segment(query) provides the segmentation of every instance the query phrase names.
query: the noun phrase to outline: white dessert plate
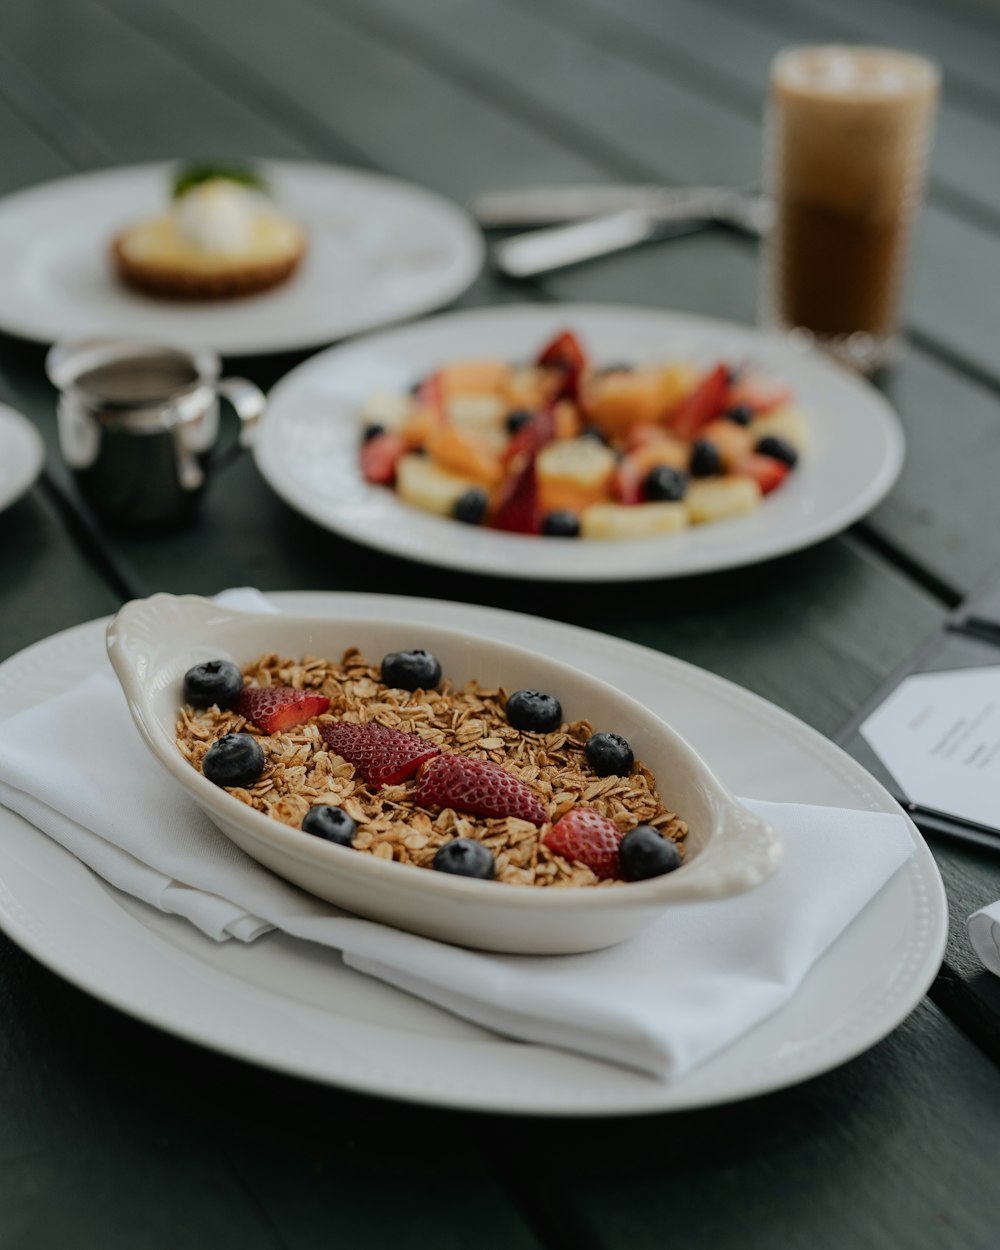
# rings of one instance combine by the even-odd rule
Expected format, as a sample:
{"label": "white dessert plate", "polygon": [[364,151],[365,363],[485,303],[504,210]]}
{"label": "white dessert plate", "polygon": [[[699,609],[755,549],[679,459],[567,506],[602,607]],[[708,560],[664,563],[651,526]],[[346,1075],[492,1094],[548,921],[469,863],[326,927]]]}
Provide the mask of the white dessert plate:
{"label": "white dessert plate", "polygon": [[483,259],[482,235],[462,209],[437,194],[407,182],[331,164],[278,161],[258,161],[280,207],[306,226],[310,247],[296,276],[275,290],[238,300],[204,303],[163,301],[131,292],[118,282],[108,262],[108,245],[115,232],[137,219],[162,213],[169,202],[171,164],[138,165],[63,178],[0,199],[0,263],[6,279],[0,287],[0,329],[41,343],[95,335],[143,339],[192,349],[210,347],[227,356],[310,348],[440,307],[462,293],[478,275]]}
{"label": "white dessert plate", "polygon": [[[263,477],[286,502],[324,527],[364,544],[418,561],[490,575],[551,580],[604,581],[673,577],[745,565],[791,552],[835,534],[871,509],[889,491],[902,465],[903,435],[896,415],[876,389],[823,356],[791,347],[788,340],[739,325],[680,313],[616,306],[566,304],[479,309],[443,315],[323,352],[290,372],[272,391],[253,451]],[[621,361],[639,363],[678,358],[705,362],[753,362],[766,374],[791,385],[809,420],[809,448],[784,485],[749,515],[642,540],[590,541],[515,535],[465,525],[410,507],[387,488],[364,483],[358,467],[359,411],[372,390],[402,391],[446,361],[480,356],[529,361],[553,334],[567,327],[577,331],[597,364]]]}
{"label": "white dessert plate", "polygon": [[20,413],[6,405],[0,404],[0,512],[14,502],[29,489],[41,471],[45,456],[42,439],[34,425]]}
{"label": "white dessert plate", "polygon": [[[788,1086],[831,1069],[874,1045],[913,1010],[934,978],[948,931],[945,895],[933,858],[914,828],[915,854],[815,965],[791,1002],[739,1040],[678,1080],[668,1082],[539,1045],[510,1041],[346,968],[333,952],[273,934],[250,945],[209,942],[183,920],[160,913],[108,887],[59,846],[10,811],[0,808],[0,925],[9,936],[51,969],[110,1004],[162,1029],[219,1051],[316,1081],[386,1096],[465,1109],[556,1115],[604,1115],[654,1112],[727,1102]],[[269,597],[282,610],[341,619],[379,617],[431,624],[445,619],[453,628],[515,644],[527,637],[539,653],[579,666],[643,701],[713,760],[723,783],[737,794],[899,813],[888,793],[842,751],[787,713],[722,679],[657,652],[574,627],[476,606],[379,595],[280,593]],[[0,714],[7,715],[45,699],[104,663],[104,621],[94,621],[45,640],[0,665]]]}

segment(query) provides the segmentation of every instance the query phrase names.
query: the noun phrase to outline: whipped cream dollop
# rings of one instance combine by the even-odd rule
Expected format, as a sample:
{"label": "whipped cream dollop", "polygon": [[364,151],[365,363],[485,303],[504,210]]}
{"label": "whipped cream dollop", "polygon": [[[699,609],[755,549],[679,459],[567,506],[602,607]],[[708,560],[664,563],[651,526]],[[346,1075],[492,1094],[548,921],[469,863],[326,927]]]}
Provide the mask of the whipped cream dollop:
{"label": "whipped cream dollop", "polygon": [[258,191],[223,178],[217,178],[201,183],[185,193],[173,208],[179,233],[188,242],[201,250],[229,254],[237,254],[249,250],[252,244],[255,223],[268,207],[267,199]]}

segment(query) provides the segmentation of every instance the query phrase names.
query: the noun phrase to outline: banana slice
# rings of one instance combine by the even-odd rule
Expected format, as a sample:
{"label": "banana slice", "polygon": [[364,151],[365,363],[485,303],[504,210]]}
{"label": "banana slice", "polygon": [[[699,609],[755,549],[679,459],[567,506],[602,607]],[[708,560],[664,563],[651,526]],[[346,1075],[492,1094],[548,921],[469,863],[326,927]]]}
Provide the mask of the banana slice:
{"label": "banana slice", "polygon": [[458,499],[477,483],[447,471],[436,464],[427,456],[409,454],[400,458],[396,468],[396,482],[398,495],[412,505],[441,516],[451,516]]}
{"label": "banana slice", "polygon": [[652,502],[633,505],[627,505],[605,502],[592,504],[581,513],[581,535],[586,538],[607,539],[636,538],[677,531],[686,527],[689,521],[685,502]]}

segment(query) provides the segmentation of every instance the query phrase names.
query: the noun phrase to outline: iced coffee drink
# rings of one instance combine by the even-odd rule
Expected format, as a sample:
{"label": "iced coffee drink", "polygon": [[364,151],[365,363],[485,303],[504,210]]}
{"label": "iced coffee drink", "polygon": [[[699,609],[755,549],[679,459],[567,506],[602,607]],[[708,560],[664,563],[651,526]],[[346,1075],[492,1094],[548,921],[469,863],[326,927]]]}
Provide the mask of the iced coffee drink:
{"label": "iced coffee drink", "polygon": [[832,45],[791,49],[780,54],[773,63],[766,176],[777,212],[766,265],[764,317],[770,324],[808,331],[819,342],[867,372],[880,366],[893,355],[900,293],[909,238],[921,193],[939,84],[938,68],[920,56],[889,49]]}

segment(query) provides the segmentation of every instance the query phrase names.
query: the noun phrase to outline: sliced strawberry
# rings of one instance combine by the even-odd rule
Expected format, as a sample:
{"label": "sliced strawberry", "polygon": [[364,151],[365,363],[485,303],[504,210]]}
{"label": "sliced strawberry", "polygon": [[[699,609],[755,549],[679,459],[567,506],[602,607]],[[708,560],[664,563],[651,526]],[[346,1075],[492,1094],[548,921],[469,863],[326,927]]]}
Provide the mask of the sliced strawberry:
{"label": "sliced strawberry", "polygon": [[310,691],[281,686],[265,688],[246,686],[242,691],[236,705],[237,711],[264,733],[271,734],[282,732],[302,724],[313,717],[327,710],[330,702],[329,697]]}
{"label": "sliced strawberry", "polygon": [[397,784],[413,776],[420,765],[439,753],[439,748],[424,738],[376,723],[356,724],[344,721],[324,723],[321,727],[321,736],[333,752],[355,766],[356,770],[375,791],[383,786]]}
{"label": "sliced strawberry", "polygon": [[618,464],[615,471],[614,484],[614,492],[617,498],[622,504],[629,505],[639,504],[643,498],[643,481],[646,469],[633,457],[626,454]]}
{"label": "sliced strawberry", "polygon": [[559,367],[579,373],[586,367],[587,361],[585,353],[576,335],[570,331],[565,331],[558,334],[542,349],[537,358],[537,364],[546,367]]}
{"label": "sliced strawberry", "polygon": [[439,415],[442,420],[446,419],[445,391],[440,371],[435,371],[422,381],[417,390],[415,398],[418,406],[432,409]]}
{"label": "sliced strawberry", "polygon": [[727,409],[742,406],[748,407],[755,413],[767,412],[791,400],[793,393],[790,387],[751,375],[734,382],[728,389],[725,405]]}
{"label": "sliced strawberry", "polygon": [[443,754],[428,763],[421,774],[417,802],[425,807],[449,808],[470,814],[497,817],[515,817],[539,826],[546,821],[546,813],[539,799],[526,784],[499,765],[490,761],[461,755]]}
{"label": "sliced strawberry", "polygon": [[539,502],[537,477],[534,455],[530,457],[520,470],[515,470],[502,486],[501,493],[490,522],[494,528],[514,533],[537,534],[541,532],[541,514]]}
{"label": "sliced strawberry", "polygon": [[404,438],[395,432],[387,431],[376,435],[362,444],[360,451],[360,461],[362,474],[365,480],[373,484],[390,485],[395,479],[397,463],[407,448]]}
{"label": "sliced strawberry", "polygon": [[692,440],[700,428],[721,414],[725,405],[729,388],[729,375],[727,367],[720,363],[706,375],[693,391],[682,400],[668,418],[667,425],[671,432],[680,438]]}
{"label": "sliced strawberry", "polygon": [[524,423],[511,437],[501,457],[503,464],[511,464],[520,456],[534,457],[544,447],[554,440],[556,436],[554,415],[551,408],[542,408],[533,414],[532,419]]}
{"label": "sliced strawberry", "polygon": [[620,876],[619,845],[622,836],[615,824],[595,809],[581,806],[573,808],[555,823],[542,840],[549,849],[568,860],[582,863],[602,879]]}
{"label": "sliced strawberry", "polygon": [[789,471],[789,465],[774,457],[758,453],[750,453],[735,464],[732,471],[735,475],[750,477],[756,481],[765,495],[777,488],[784,480]]}

